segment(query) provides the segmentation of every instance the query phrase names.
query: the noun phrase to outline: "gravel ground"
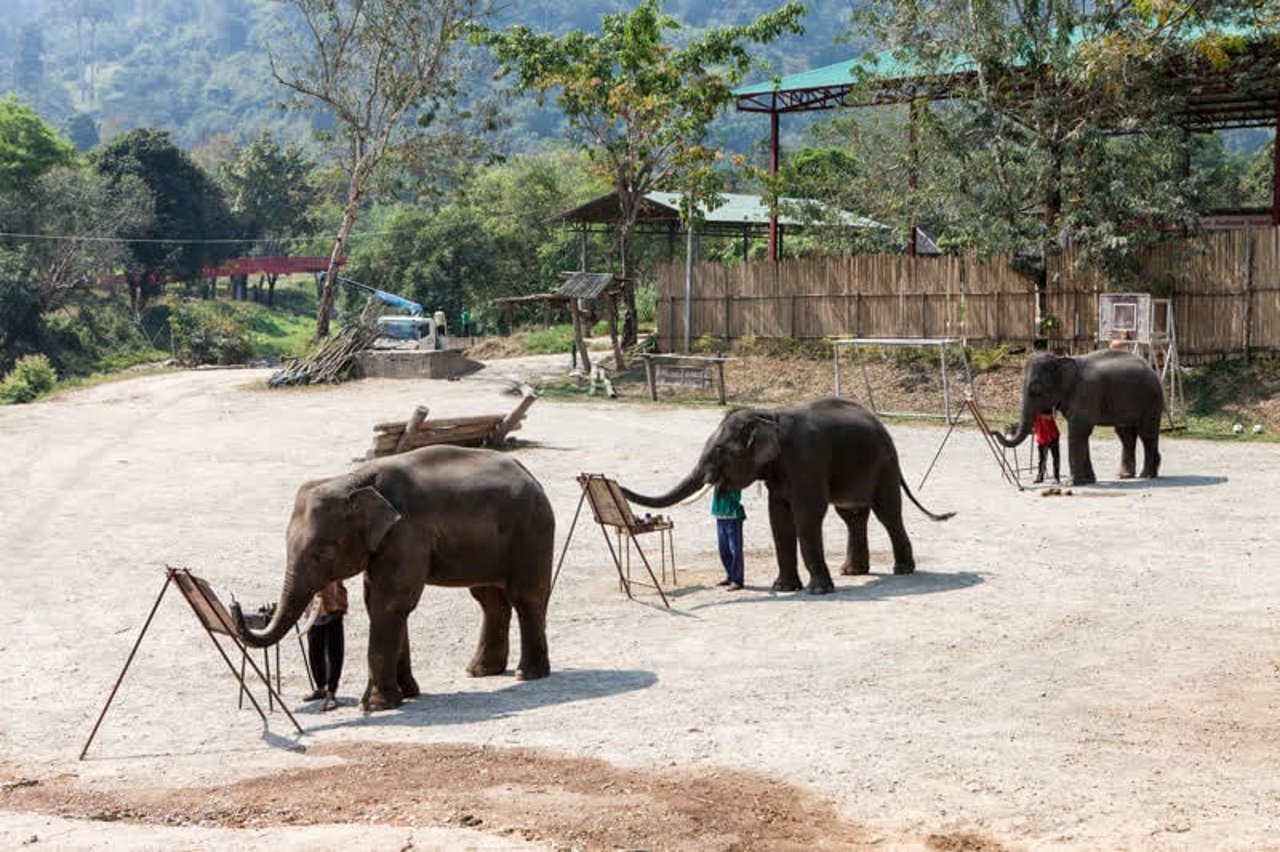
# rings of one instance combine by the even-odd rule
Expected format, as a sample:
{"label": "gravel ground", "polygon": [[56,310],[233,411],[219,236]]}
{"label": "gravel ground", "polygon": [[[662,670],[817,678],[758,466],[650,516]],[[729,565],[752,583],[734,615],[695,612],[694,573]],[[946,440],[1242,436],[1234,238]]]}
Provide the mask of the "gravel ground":
{"label": "gravel ground", "polygon": [[[1280,574],[1274,572],[1277,445],[1166,440],[1160,481],[1108,482],[1060,496],[1008,486],[977,432],[920,424],[890,426],[912,487],[942,448],[920,499],[932,510],[960,513],[940,525],[907,508],[919,571],[893,577],[888,537],[872,522],[872,575],[837,579],[836,595],[777,594],[763,491],[746,491],[747,590],[722,592],[706,497],[673,510],[679,578],[667,610],[650,591],[623,596],[600,531],[583,516],[568,546],[548,620],[553,676],[537,682],[465,677],[480,612],[465,592],[429,588],[410,626],[422,697],[391,713],[361,714],[366,623],[355,580],[342,708],[326,715],[298,700],[308,687],[296,643],[282,645],[283,692],[307,734],[298,737],[278,708],[265,727],[251,708],[237,709],[236,681],[175,593],[163,600],[88,755],[76,760],[172,565],[188,567],[251,608],[277,595],[292,494],[305,479],[341,472],[369,448],[373,423],[404,418],[423,403],[438,417],[500,413],[516,405],[508,382],[563,368],[558,358],[497,362],[461,382],[370,380],[338,387],[266,392],[263,371],[197,371],[156,375],[86,389],[35,405],[0,408],[0,619],[0,689],[0,845],[66,848],[602,848],[1274,849],[1280,826]],[[687,471],[721,411],[642,401],[555,402],[535,403],[513,450],[549,490],[563,546],[579,501],[578,472],[604,472],[641,491],[665,488]],[[1099,474],[1116,469],[1119,443],[1099,429],[1093,452]],[[838,564],[843,532],[833,515],[826,526],[828,558]]]}

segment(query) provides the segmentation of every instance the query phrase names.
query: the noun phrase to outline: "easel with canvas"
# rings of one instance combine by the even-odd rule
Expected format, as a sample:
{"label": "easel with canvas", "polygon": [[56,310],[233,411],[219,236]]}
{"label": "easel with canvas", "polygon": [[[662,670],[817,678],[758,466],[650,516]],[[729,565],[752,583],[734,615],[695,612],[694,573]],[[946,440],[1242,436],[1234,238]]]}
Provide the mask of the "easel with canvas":
{"label": "easel with canvas", "polygon": [[[250,656],[247,648],[240,640],[230,615],[207,582],[193,574],[189,568],[177,568],[166,565],[165,581],[94,726],[79,756],[83,760],[111,704],[166,593],[171,585],[176,586],[192,610],[240,686],[240,699],[246,694],[265,724],[268,717],[245,682],[242,666],[246,661],[266,689],[270,700],[279,704],[300,735],[304,731],[271,683],[270,678]],[[242,664],[239,671],[217,638],[217,633],[229,637],[241,655]]]}

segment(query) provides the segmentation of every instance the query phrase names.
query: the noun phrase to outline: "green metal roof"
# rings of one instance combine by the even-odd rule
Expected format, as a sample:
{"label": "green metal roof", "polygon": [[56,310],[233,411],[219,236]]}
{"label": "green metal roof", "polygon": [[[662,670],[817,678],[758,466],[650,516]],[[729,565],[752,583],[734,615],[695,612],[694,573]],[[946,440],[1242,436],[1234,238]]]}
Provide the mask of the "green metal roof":
{"label": "green metal roof", "polygon": [[[885,103],[901,103],[920,96],[936,99],[952,97],[954,84],[977,71],[971,57],[960,55],[941,69],[927,71],[884,54],[876,54],[737,88],[734,92],[738,111],[776,113],[802,112]],[[1250,47],[1240,58],[1263,81],[1262,85],[1241,83],[1240,67],[1220,72],[1202,68],[1171,69],[1171,78],[1181,79],[1188,101],[1184,119],[1191,129],[1275,125],[1280,89],[1275,80],[1280,64],[1276,59],[1280,33],[1224,25],[1209,31],[1200,28],[1190,29],[1182,36],[1186,42],[1209,34],[1248,38]],[[857,101],[850,101],[850,95],[860,83],[870,83]],[[1071,40],[1081,44],[1089,35],[1078,30]]]}

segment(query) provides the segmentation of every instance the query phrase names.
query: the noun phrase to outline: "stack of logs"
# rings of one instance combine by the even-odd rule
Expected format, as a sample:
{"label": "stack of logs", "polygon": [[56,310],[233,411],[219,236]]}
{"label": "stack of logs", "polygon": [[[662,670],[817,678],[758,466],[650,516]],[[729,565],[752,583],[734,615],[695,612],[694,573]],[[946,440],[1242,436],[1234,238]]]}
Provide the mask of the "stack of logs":
{"label": "stack of logs", "polygon": [[294,361],[271,376],[268,381],[268,387],[278,387],[307,384],[336,383],[346,380],[351,374],[358,353],[369,348],[380,333],[376,322],[382,311],[382,306],[370,298],[358,318],[344,326],[338,333],[324,339],[305,357]]}
{"label": "stack of logs", "polygon": [[421,447],[439,444],[470,446],[496,447],[504,443],[509,435],[520,428],[525,414],[537,397],[532,388],[524,385],[522,399],[513,411],[506,415],[487,415],[429,420],[429,408],[418,406],[408,420],[375,424],[373,445],[365,458],[371,458],[397,454]]}

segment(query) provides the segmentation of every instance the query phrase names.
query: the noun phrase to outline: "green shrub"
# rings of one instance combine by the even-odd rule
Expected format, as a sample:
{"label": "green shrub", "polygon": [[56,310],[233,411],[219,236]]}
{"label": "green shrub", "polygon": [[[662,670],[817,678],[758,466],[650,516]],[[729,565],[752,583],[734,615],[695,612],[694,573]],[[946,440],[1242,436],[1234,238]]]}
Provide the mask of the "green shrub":
{"label": "green shrub", "polygon": [[573,327],[567,323],[537,330],[529,333],[524,342],[524,347],[530,354],[547,354],[568,353],[573,342]]}
{"label": "green shrub", "polygon": [[186,365],[243,363],[253,356],[254,350],[250,328],[251,312],[248,305],[222,302],[189,302],[183,301],[173,306],[170,316],[170,327],[175,356]]}
{"label": "green shrub", "polygon": [[44,354],[33,354],[19,359],[12,370],[0,383],[0,404],[25,403],[30,402],[51,391],[57,382],[57,373],[49,360]]}

